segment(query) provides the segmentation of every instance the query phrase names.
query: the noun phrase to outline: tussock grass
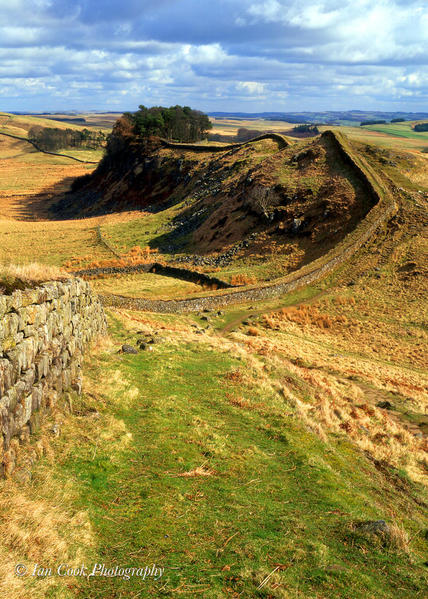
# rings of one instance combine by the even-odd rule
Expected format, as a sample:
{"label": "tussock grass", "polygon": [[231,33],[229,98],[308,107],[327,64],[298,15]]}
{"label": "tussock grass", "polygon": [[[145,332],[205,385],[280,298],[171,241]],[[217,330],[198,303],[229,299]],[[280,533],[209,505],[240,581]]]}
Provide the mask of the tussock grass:
{"label": "tussock grass", "polygon": [[[0,595],[14,599],[26,599],[30,597],[51,597],[55,599],[71,599],[74,595],[74,580],[69,580],[67,585],[61,584],[57,576],[36,577],[31,575],[36,564],[44,568],[57,568],[61,563],[80,564],[89,560],[94,543],[93,529],[84,506],[76,508],[77,497],[73,483],[67,479],[58,480],[55,470],[57,456],[52,447],[53,436],[50,430],[54,421],[62,426],[67,419],[57,406],[51,416],[45,418],[41,431],[33,438],[28,446],[20,449],[21,462],[12,479],[0,480]],[[15,564],[25,564],[28,574],[22,577],[15,576]]]}
{"label": "tussock grass", "polygon": [[23,264],[25,265],[7,264],[0,264],[0,293],[10,293],[17,289],[31,288],[41,283],[56,280],[65,280],[70,278],[70,275],[64,270],[58,267],[36,263]]}
{"label": "tussock grass", "polygon": [[54,280],[64,280],[70,278],[70,275],[64,269],[54,266],[32,262],[32,263],[18,265],[14,264],[0,264],[0,277],[5,278],[17,279],[27,283],[39,283]]}

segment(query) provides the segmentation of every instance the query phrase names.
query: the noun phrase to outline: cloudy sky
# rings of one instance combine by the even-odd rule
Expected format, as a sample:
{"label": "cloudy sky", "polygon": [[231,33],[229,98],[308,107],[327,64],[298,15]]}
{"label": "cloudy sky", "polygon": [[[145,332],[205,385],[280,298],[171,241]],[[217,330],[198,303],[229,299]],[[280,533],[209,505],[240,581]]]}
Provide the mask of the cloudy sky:
{"label": "cloudy sky", "polygon": [[140,104],[186,104],[203,110],[247,111],[343,110],[350,109],[428,111],[428,0],[0,0],[0,110],[38,111],[83,109],[134,110]]}

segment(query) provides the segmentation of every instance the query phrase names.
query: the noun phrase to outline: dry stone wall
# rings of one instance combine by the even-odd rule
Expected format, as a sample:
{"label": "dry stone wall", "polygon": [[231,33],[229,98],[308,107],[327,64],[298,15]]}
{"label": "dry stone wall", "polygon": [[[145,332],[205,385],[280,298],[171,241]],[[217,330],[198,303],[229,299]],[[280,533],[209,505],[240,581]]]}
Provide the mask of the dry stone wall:
{"label": "dry stone wall", "polygon": [[209,276],[199,272],[184,268],[178,268],[155,262],[145,264],[124,266],[120,267],[101,267],[89,269],[85,269],[72,272],[76,276],[97,276],[105,274],[109,275],[116,274],[148,273],[152,273],[175,278],[202,285],[214,286],[219,289],[224,289],[233,288],[234,286],[216,277]]}
{"label": "dry stone wall", "polygon": [[106,294],[100,297],[104,305],[157,312],[168,312],[175,313],[199,311],[203,309],[214,309],[232,304],[250,301],[259,301],[282,296],[319,280],[347,261],[396,213],[398,206],[394,197],[392,184],[381,179],[363,157],[355,154],[347,139],[341,134],[331,131],[325,131],[322,136],[331,141],[342,156],[351,167],[364,186],[367,194],[372,200],[374,206],[356,228],[337,245],[323,256],[287,276],[279,278],[274,282],[251,287],[241,290],[235,290],[208,296],[171,300],[157,300],[134,298],[111,294]]}
{"label": "dry stone wall", "polygon": [[267,139],[270,139],[277,142],[280,149],[281,149],[290,145],[290,140],[280,134],[274,133],[267,133],[258,136],[246,141],[225,145],[216,146],[211,144],[201,144],[183,143],[171,142],[165,139],[160,139],[161,144],[165,147],[173,149],[180,149],[198,152],[223,152],[238,149],[244,146]]}
{"label": "dry stone wall", "polygon": [[42,412],[54,406],[61,393],[70,389],[81,390],[81,357],[91,339],[106,332],[106,321],[103,309],[97,297],[92,294],[89,284],[81,279],[71,279],[67,281],[46,283],[34,289],[18,290],[9,295],[0,295],[0,418],[2,437],[1,464],[0,474],[9,475],[15,468],[20,446],[39,426]]}

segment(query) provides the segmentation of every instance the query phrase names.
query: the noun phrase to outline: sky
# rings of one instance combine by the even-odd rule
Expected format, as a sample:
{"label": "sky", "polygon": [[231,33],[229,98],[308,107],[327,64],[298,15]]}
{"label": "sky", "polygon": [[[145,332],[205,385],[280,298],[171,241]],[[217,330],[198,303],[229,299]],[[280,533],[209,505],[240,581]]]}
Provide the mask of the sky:
{"label": "sky", "polygon": [[240,111],[245,112],[347,110],[428,111],[428,0],[0,0],[0,110],[42,112],[68,110],[135,110],[140,106],[184,104],[205,111]]}

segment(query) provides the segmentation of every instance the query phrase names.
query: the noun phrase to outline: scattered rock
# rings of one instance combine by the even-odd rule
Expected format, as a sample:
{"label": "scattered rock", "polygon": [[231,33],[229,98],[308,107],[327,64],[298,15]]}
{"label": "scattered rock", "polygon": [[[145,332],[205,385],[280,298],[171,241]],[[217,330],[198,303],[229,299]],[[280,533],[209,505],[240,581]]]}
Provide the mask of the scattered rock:
{"label": "scattered rock", "polygon": [[82,380],[80,379],[76,379],[76,380],[72,382],[71,388],[79,395],[81,395],[82,391]]}
{"label": "scattered rock", "polygon": [[377,402],[377,407],[388,410],[390,410],[394,407],[393,406],[389,401],[382,401],[378,403]]}
{"label": "scattered rock", "polygon": [[362,432],[368,436],[370,436],[370,432],[367,428],[362,425],[359,425],[359,428]]}
{"label": "scattered rock", "polygon": [[380,536],[388,536],[390,533],[390,528],[387,523],[383,520],[378,520],[374,521],[368,521],[362,522],[355,524],[355,529],[359,532],[368,534],[372,534]]}
{"label": "scattered rock", "polygon": [[299,232],[302,227],[303,223],[303,220],[299,218],[294,218],[291,227],[291,232],[295,234]]}
{"label": "scattered rock", "polygon": [[124,344],[121,349],[122,353],[132,354],[136,354],[138,353],[137,349],[132,346],[128,344]]}
{"label": "scattered rock", "polygon": [[346,567],[338,564],[331,564],[333,565],[326,566],[325,569],[328,572],[335,572],[346,571],[347,569]]}

